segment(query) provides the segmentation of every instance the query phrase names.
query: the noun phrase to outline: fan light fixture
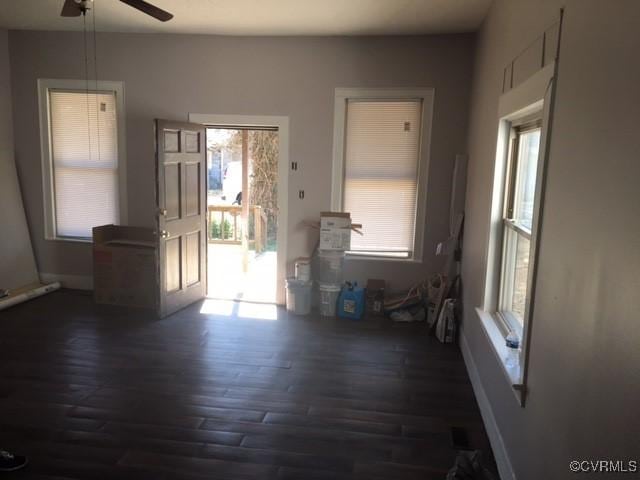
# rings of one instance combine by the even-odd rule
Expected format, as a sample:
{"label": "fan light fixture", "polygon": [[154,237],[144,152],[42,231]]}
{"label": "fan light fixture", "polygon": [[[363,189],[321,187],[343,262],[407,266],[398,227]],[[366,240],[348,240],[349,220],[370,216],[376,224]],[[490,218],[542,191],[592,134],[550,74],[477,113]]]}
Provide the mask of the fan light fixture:
{"label": "fan light fixture", "polygon": [[[155,18],[160,21],[165,22],[173,18],[172,14],[143,0],[119,0],[122,2],[142,12]],[[66,17],[74,17],[82,15],[84,16],[89,9],[90,11],[93,0],[65,0],[61,13],[61,16]]]}

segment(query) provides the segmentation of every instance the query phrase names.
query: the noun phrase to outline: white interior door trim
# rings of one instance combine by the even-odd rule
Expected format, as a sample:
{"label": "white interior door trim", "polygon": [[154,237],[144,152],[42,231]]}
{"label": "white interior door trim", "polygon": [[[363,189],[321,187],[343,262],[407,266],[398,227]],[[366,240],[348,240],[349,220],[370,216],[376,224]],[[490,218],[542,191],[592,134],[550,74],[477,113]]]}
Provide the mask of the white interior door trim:
{"label": "white interior door trim", "polygon": [[276,302],[283,306],[285,302],[285,281],[287,268],[288,210],[289,138],[289,116],[251,115],[236,115],[189,113],[188,117],[189,122],[207,125],[226,126],[261,127],[277,127],[279,144],[278,171],[278,219],[277,242],[277,271]]}

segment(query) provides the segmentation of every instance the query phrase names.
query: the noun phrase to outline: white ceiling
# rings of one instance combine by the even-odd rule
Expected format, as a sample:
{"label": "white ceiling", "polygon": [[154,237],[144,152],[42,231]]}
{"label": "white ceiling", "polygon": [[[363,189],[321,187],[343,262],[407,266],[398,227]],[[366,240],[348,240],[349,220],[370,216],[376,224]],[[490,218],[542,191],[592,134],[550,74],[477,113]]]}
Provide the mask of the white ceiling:
{"label": "white ceiling", "polygon": [[[116,0],[94,0],[97,30],[117,32],[152,32],[241,35],[384,35],[447,33],[472,31],[477,30],[492,0],[147,0],[175,15],[169,22],[162,23]],[[0,27],[11,29],[44,30],[82,30],[82,17],[63,18],[59,14],[64,0],[0,0]],[[92,19],[87,16],[88,26],[92,27]]]}

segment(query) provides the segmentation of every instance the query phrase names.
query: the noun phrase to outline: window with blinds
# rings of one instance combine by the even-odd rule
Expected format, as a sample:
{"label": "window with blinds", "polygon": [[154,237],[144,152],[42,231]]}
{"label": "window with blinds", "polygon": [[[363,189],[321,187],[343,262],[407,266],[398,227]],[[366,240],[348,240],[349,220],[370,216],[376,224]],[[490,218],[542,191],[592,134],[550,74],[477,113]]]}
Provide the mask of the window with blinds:
{"label": "window with blinds", "polygon": [[351,250],[356,253],[386,256],[411,257],[414,247],[418,182],[418,169],[420,150],[422,107],[422,100],[368,100],[348,99],[346,107],[344,166],[343,210],[351,213],[352,221],[363,224],[363,235],[352,234]]}
{"label": "window with blinds", "polygon": [[56,237],[81,238],[90,238],[94,226],[119,222],[117,114],[116,109],[116,94],[112,91],[77,91],[48,89],[50,146],[55,224]]}

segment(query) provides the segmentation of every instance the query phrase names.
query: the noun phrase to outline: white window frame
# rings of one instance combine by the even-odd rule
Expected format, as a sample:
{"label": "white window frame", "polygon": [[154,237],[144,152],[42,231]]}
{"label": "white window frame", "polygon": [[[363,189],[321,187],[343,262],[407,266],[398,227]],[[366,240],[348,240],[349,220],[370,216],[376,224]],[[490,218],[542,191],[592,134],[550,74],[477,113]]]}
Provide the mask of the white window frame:
{"label": "white window frame", "polygon": [[[546,181],[546,164],[548,159],[553,89],[555,74],[555,61],[540,70],[520,85],[500,97],[498,134],[489,224],[489,231],[486,255],[486,271],[483,302],[476,310],[486,335],[506,376],[520,405],[524,406],[526,391],[526,383],[529,345],[531,341],[532,314],[535,301],[535,286],[537,273],[538,241],[544,204],[544,189]],[[521,328],[515,319],[510,320],[507,315],[499,310],[500,301],[499,297],[503,263],[504,213],[505,190],[508,171],[510,137],[513,126],[533,118],[538,118],[541,122],[541,134],[537,166],[530,248],[527,290],[523,323]],[[515,369],[506,367],[505,363],[508,353],[504,339],[510,330],[514,330],[519,334],[521,347],[519,367]]]}
{"label": "white window frame", "polygon": [[87,86],[89,93],[100,91],[114,92],[116,96],[117,120],[117,145],[118,157],[117,161],[118,179],[119,225],[127,225],[128,219],[126,176],[127,169],[126,154],[124,82],[117,81],[101,81],[89,80],[88,85],[86,80],[68,79],[38,79],[38,94],[41,152],[43,191],[43,201],[45,225],[45,239],[49,240],[91,243],[92,238],[72,237],[61,237],[57,235],[56,228],[55,191],[51,142],[50,113],[49,90],[87,91]]}
{"label": "white window frame", "polygon": [[410,257],[402,257],[367,254],[359,254],[355,252],[347,252],[349,259],[380,260],[398,262],[422,262],[423,256],[424,233],[426,222],[426,205],[428,174],[429,167],[434,96],[435,88],[335,88],[334,115],[334,141],[333,150],[331,211],[343,211],[343,200],[345,165],[344,157],[345,149],[346,112],[347,101],[351,99],[366,100],[422,100],[421,134],[418,163],[415,229],[412,251]]}
{"label": "white window frame", "polygon": [[[542,111],[540,110],[529,116],[518,116],[507,122],[510,131],[507,150],[507,157],[502,175],[503,185],[503,196],[501,204],[502,218],[501,222],[502,236],[500,244],[500,272],[498,282],[497,300],[494,308],[496,317],[500,324],[502,330],[505,334],[512,330],[516,332],[519,338],[522,338],[524,323],[520,323],[513,312],[503,307],[512,293],[511,289],[505,288],[505,283],[512,284],[513,259],[506,258],[508,248],[505,243],[508,229],[520,236],[525,237],[530,243],[531,248],[532,232],[528,231],[523,227],[515,223],[510,218],[513,213],[508,211],[511,206],[507,202],[513,202],[514,186],[520,162],[518,157],[516,140],[522,132],[522,127],[527,126],[529,130],[538,129],[542,130]],[[534,212],[540,206],[534,204]],[[540,154],[537,161],[537,167],[539,166]],[[505,282],[507,276],[510,280]],[[538,182],[536,176],[536,188]]]}

